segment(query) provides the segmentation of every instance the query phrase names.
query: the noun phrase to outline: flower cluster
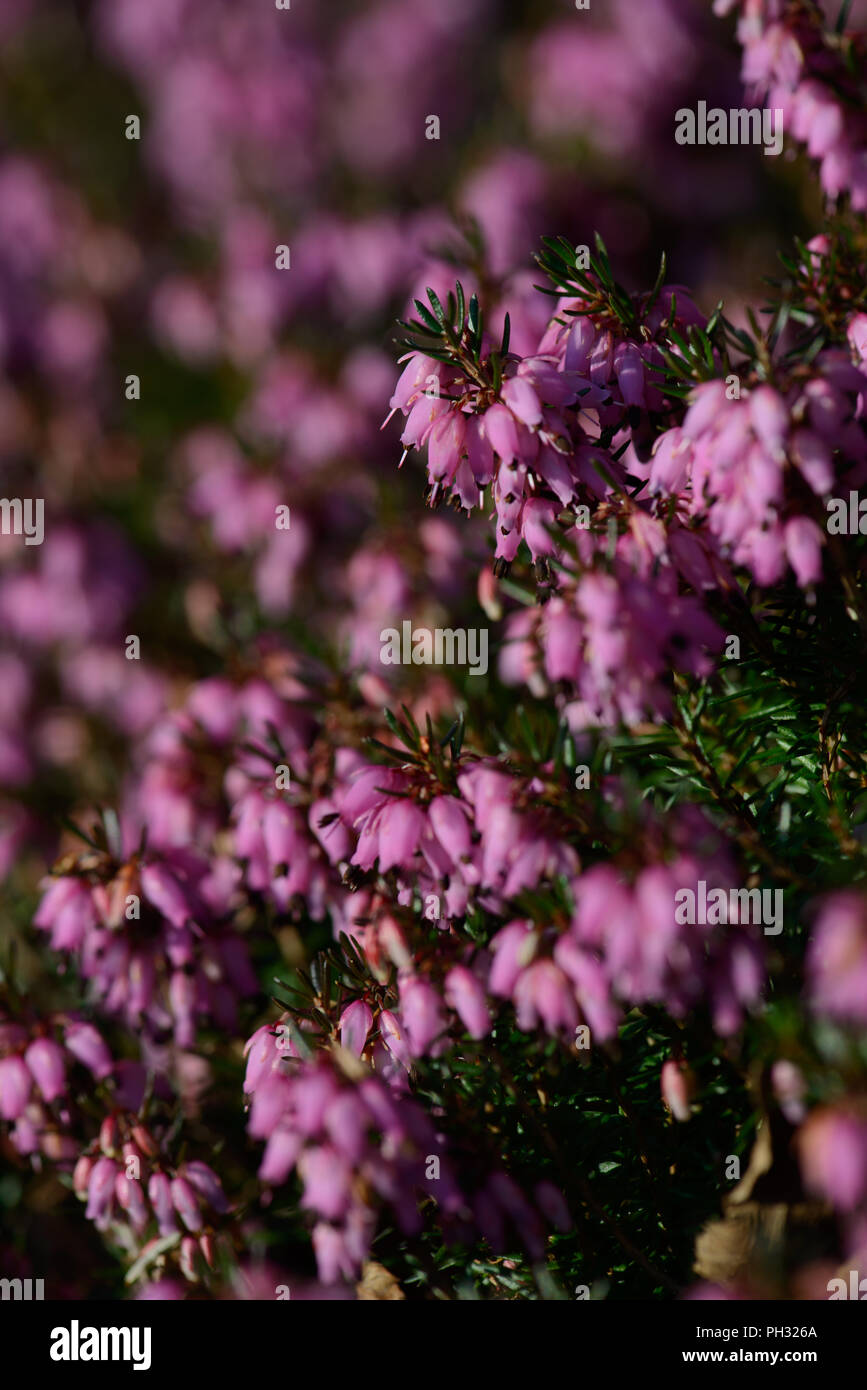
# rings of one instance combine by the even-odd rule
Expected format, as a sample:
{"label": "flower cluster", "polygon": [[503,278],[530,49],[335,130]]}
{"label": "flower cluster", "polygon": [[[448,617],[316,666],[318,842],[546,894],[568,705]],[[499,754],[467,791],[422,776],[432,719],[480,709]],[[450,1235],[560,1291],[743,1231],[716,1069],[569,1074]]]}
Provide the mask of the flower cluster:
{"label": "flower cluster", "polygon": [[761,384],[731,400],[721,379],[697,386],[682,425],[662,435],[654,451],[649,480],[651,491],[666,498],[676,497],[689,516],[702,518],[726,558],[750,571],[759,585],[777,584],[789,564],[803,589],[821,580],[824,537],[824,502],[835,489],[847,493],[864,481],[867,443],[863,425],[867,379],[842,351],[822,353],[810,379],[795,381],[786,392]]}
{"label": "flower cluster", "polygon": [[235,1026],[238,999],[257,988],[243,939],[222,923],[229,911],[239,872],[231,863],[209,863],[187,850],[170,851],[158,856],[136,853],[119,863],[98,850],[64,864],[49,882],[33,923],[49,934],[53,949],[74,955],[83,977],[89,981],[105,1012],[123,1017],[131,1028],[146,1027],[154,1038],[171,1036],[181,1049],[194,1045],[198,1020],[203,1016],[228,1029]]}
{"label": "flower cluster", "polygon": [[72,1133],[73,1088],[71,1075],[77,1067],[84,1068],[93,1081],[103,1081],[113,1073],[114,1065],[108,1046],[94,1025],[76,1017],[43,1018],[29,1026],[4,1011],[0,1023],[0,1119],[10,1127],[9,1138],[15,1150],[23,1157],[37,1158],[41,1155],[54,1161],[68,1161],[78,1153],[78,1145]]}
{"label": "flower cluster", "polygon": [[819,5],[813,0],[806,4],[783,0],[714,0],[714,11],[720,16],[741,8],[737,29],[738,38],[743,47],[742,79],[753,96],[782,111],[786,129],[805,146],[810,157],[819,160],[821,186],[831,200],[848,193],[854,208],[861,212],[867,210],[867,127],[856,77],[867,55],[862,32],[833,34]]}
{"label": "flower cluster", "polygon": [[168,1162],[160,1139],[135,1116],[114,1111],[103,1120],[97,1140],[78,1156],[73,1175],[74,1192],[86,1205],[85,1216],[114,1243],[146,1264],[170,1250],[185,1279],[197,1283],[207,1269],[215,1267],[221,1236],[219,1230],[230,1210],[219,1180],[209,1165],[198,1160],[186,1160],[177,1167]]}
{"label": "flower cluster", "polygon": [[[561,1194],[548,1182],[537,1185],[534,1205],[496,1163],[469,1200],[458,1184],[444,1137],[414,1100],[395,1092],[388,1082],[370,1072],[348,1051],[320,1051],[303,1061],[284,1025],[262,1028],[248,1041],[245,1089],[251,1097],[249,1128],[252,1137],[267,1140],[259,1177],[268,1184],[282,1184],[294,1169],[302,1182],[301,1204],[314,1218],[312,1237],[320,1278],[326,1283],[356,1276],[371,1246],[378,1208],[387,1206],[405,1235],[417,1234],[423,1227],[420,1206],[434,1204],[442,1231],[450,1241],[467,1240],[478,1227],[496,1251],[505,1248],[508,1230],[537,1259],[544,1249],[543,1221],[567,1230],[572,1222]],[[357,1021],[346,1025],[347,1042]],[[382,1019],[379,1028],[384,1039],[387,1026]]]}
{"label": "flower cluster", "polygon": [[570,535],[586,567],[572,583],[565,576],[558,595],[542,608],[516,611],[507,622],[500,662],[501,677],[509,684],[526,684],[539,696],[556,690],[564,717],[575,732],[597,725],[637,724],[646,718],[663,719],[671,708],[670,671],[708,676],[721,647],[722,633],[696,596],[681,593],[676,553],[666,557],[663,528],[646,514],[635,512],[631,531],[619,539],[612,562],[609,550],[582,531]]}

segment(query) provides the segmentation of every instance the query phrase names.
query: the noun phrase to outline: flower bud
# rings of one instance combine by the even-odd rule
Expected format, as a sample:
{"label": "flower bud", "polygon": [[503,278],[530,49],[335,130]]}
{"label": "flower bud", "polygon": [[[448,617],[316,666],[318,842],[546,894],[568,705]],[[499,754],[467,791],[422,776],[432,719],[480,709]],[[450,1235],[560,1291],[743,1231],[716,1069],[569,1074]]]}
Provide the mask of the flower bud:
{"label": "flower bud", "polygon": [[342,1014],[339,1022],[341,1045],[358,1057],[362,1055],[373,1020],[372,1010],[361,998],[349,1004]]}
{"label": "flower bud", "polygon": [[180,1243],[179,1260],[181,1271],[190,1282],[199,1282],[199,1275],[197,1267],[199,1254],[199,1245],[192,1236],[184,1236]]}
{"label": "flower bud", "polygon": [[50,1103],[63,1093],[66,1084],[65,1073],[65,1062],[63,1050],[58,1043],[48,1038],[37,1038],[26,1050],[25,1061],[45,1100]]}
{"label": "flower bud", "polygon": [[116,1116],[110,1115],[104,1119],[100,1127],[99,1136],[99,1145],[105,1155],[111,1157],[116,1153],[119,1137],[119,1131]]}
{"label": "flower bud", "polygon": [[694,1087],[694,1076],[683,1061],[667,1060],[661,1069],[660,1082],[663,1100],[678,1122],[687,1122],[691,1116],[690,1100]]}
{"label": "flower bud", "polygon": [[112,1059],[107,1045],[93,1026],[83,1022],[73,1022],[65,1029],[65,1045],[68,1051],[98,1079],[104,1079],[113,1069]]}
{"label": "flower bud", "polygon": [[109,1223],[112,1203],[115,1192],[115,1180],[119,1171],[117,1165],[108,1157],[101,1157],[94,1163],[88,1186],[88,1201],[85,1215],[87,1219],[95,1221],[98,1229],[104,1230]]}
{"label": "flower bud", "polygon": [[173,1233],[177,1228],[170,1181],[166,1174],[160,1172],[156,1172],[151,1175],[148,1185],[148,1196],[155,1213],[161,1235],[167,1235]]}
{"label": "flower bud", "polygon": [[797,1135],[800,1163],[806,1188],[817,1196],[826,1199],[841,1211],[852,1212],[867,1196],[867,1118],[845,1107],[826,1106],[812,1112]]}
{"label": "flower bud", "polygon": [[187,1180],[192,1187],[207,1203],[216,1213],[225,1214],[228,1210],[228,1204],[218,1178],[211,1168],[203,1162],[195,1160],[185,1164],[183,1168],[183,1178]]}
{"label": "flower bud", "polygon": [[17,1120],[24,1113],[32,1088],[32,1076],[22,1058],[14,1055],[0,1060],[0,1117],[9,1121]]}
{"label": "flower bud", "polygon": [[84,1154],[77,1160],[73,1174],[73,1184],[76,1195],[80,1200],[86,1200],[88,1191],[90,1177],[95,1161],[94,1157]]}
{"label": "flower bud", "polygon": [[158,1145],[148,1130],[143,1125],[134,1125],[131,1131],[132,1138],[143,1154],[150,1158],[155,1158],[159,1151]]}
{"label": "flower bud", "polygon": [[203,1221],[195,1190],[187,1180],[181,1177],[177,1177],[171,1181],[172,1202],[175,1210],[189,1231],[196,1232],[202,1229]]}

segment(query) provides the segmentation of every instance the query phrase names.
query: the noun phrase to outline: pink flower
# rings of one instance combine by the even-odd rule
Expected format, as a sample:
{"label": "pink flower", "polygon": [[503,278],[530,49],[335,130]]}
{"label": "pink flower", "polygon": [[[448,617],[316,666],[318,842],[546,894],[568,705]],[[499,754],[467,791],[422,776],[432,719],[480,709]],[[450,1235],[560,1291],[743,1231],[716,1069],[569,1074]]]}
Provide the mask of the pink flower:
{"label": "pink flower", "polygon": [[50,930],[52,945],[57,950],[75,950],[80,946],[87,932],[95,923],[96,915],[90,892],[82,880],[72,877],[60,877],[51,881],[34,916],[34,926]]}
{"label": "pink flower", "polygon": [[335,1148],[354,1166],[360,1163],[367,1149],[367,1135],[371,1125],[371,1118],[361,1099],[356,1094],[343,1090],[329,1106],[324,1121],[324,1129]]}
{"label": "pink flower", "polygon": [[794,517],[786,523],[784,530],[784,542],[787,557],[795,573],[799,585],[803,588],[818,582],[822,575],[822,556],[823,534],[815,523],[808,518]]}
{"label": "pink flower", "polygon": [[249,1093],[255,1091],[262,1080],[273,1070],[281,1055],[277,1039],[272,1028],[266,1024],[259,1028],[246,1043],[244,1051],[247,1058],[247,1064],[244,1083],[244,1090]]}
{"label": "pink flower", "polygon": [[445,980],[445,999],[449,1006],[457,1012],[464,1026],[473,1038],[479,1039],[487,1035],[491,1028],[491,1021],[484,990],[478,978],[465,966],[459,965],[452,968],[448,973]]}
{"label": "pink flower", "polygon": [[193,1185],[185,1177],[175,1177],[171,1182],[171,1193],[173,1206],[187,1229],[193,1232],[201,1231],[204,1223],[196,1191]]}
{"label": "pink flower", "polygon": [[97,1079],[102,1080],[112,1072],[113,1064],[107,1045],[93,1026],[83,1022],[72,1022],[66,1028],[64,1038],[66,1049],[80,1062],[89,1069]]}
{"label": "pink flower", "polygon": [[63,1093],[66,1084],[65,1071],[65,1062],[63,1050],[57,1043],[47,1038],[39,1038],[30,1045],[25,1054],[26,1063],[46,1101],[50,1103]]}
{"label": "pink flower", "polygon": [[262,1184],[279,1185],[283,1183],[295,1166],[303,1145],[302,1137],[284,1129],[275,1129],[269,1136],[258,1175]]}
{"label": "pink flower", "polygon": [[784,1058],[773,1062],[771,1070],[771,1082],[775,1096],[787,1120],[794,1125],[802,1123],[806,1114],[805,1098],[807,1090],[805,1078],[799,1068]]}
{"label": "pink flower", "polygon": [[507,997],[511,996],[522,971],[530,962],[537,946],[537,939],[529,922],[512,922],[500,931],[491,942],[491,948],[494,953],[494,960],[490,970],[488,985],[491,993]]}
{"label": "pink flower", "polygon": [[324,1068],[306,1070],[292,1077],[290,1084],[291,1096],[290,1111],[293,1127],[305,1137],[312,1137],[321,1132],[326,1112],[338,1092],[337,1082],[332,1072]]}
{"label": "pink flower", "polygon": [[340,1037],[342,1045],[358,1057],[362,1055],[373,1021],[373,1012],[364,1000],[358,999],[349,1004],[343,1012],[340,1019]]}
{"label": "pink flower", "polygon": [[413,976],[400,981],[400,1014],[409,1043],[411,1053],[415,1058],[425,1055],[446,1027],[446,1021],[442,1013],[441,1002],[434,988],[425,980]]}
{"label": "pink flower", "polygon": [[127,1213],[134,1228],[138,1231],[142,1231],[148,1224],[149,1214],[142,1190],[141,1182],[134,1178],[128,1178],[123,1171],[118,1171],[115,1181],[115,1197],[122,1210]]}
{"label": "pink flower", "polygon": [[402,1066],[408,1070],[412,1063],[413,1055],[406,1032],[403,1028],[400,1020],[390,1010],[381,1010],[378,1021],[381,1041],[391,1054]]}
{"label": "pink flower", "polygon": [[[542,421],[542,407],[538,396],[529,381],[520,374],[505,381],[502,388],[503,399],[515,417],[530,427],[537,425]],[[489,437],[496,448],[495,435],[491,433],[490,416],[490,411],[485,415]]]}
{"label": "pink flower", "polygon": [[692,458],[692,441],[681,428],[675,427],[662,434],[656,442],[651,463],[649,481],[652,492],[674,495],[683,490],[689,474],[689,468]]}
{"label": "pink flower", "polygon": [[157,1218],[159,1231],[161,1235],[169,1234],[177,1230],[177,1224],[170,1180],[167,1175],[161,1172],[151,1173],[148,1183],[148,1196]]}
{"label": "pink flower", "polygon": [[620,343],[615,351],[613,367],[624,402],[627,406],[645,407],[645,379],[644,364],[638,347],[631,343]]}
{"label": "pink flower", "polygon": [[808,950],[806,964],[810,998],[814,1009],[844,1022],[867,1024],[867,900],[858,893],[849,891],[834,894],[827,899],[819,914]]}
{"label": "pink flower", "polygon": [[691,1086],[691,1076],[684,1062],[669,1060],[663,1064],[660,1075],[660,1085],[663,1100],[677,1120],[681,1122],[689,1121],[691,1114],[690,1100]]}
{"label": "pink flower", "polygon": [[456,864],[471,855],[471,837],[470,828],[466,813],[458,800],[452,797],[438,796],[432,800],[428,809],[429,820],[434,833],[445,851]]}
{"label": "pink flower", "polygon": [[828,1200],[842,1211],[851,1212],[862,1203],[867,1195],[867,1122],[863,1117],[840,1107],[828,1106],[812,1112],[797,1136],[801,1167],[807,1188],[818,1196]]}
{"label": "pink flower", "polygon": [[379,866],[382,873],[393,867],[409,868],[425,826],[425,816],[419,807],[406,798],[389,798],[380,818],[378,847],[379,853]]}
{"label": "pink flower", "polygon": [[298,1160],[298,1169],[304,1185],[303,1205],[312,1209],[327,1220],[339,1220],[345,1213],[350,1199],[351,1167],[348,1161],[329,1146],[307,1148]]}
{"label": "pink flower", "polygon": [[182,1169],[182,1175],[215,1213],[224,1214],[230,1209],[217,1176],[207,1164],[198,1160],[185,1162]]}
{"label": "pink flower", "polygon": [[357,1268],[356,1258],[347,1247],[346,1235],[342,1230],[321,1220],[313,1227],[312,1238],[319,1276],[326,1285],[334,1283],[342,1277],[349,1279],[355,1275]]}
{"label": "pink flower", "polygon": [[518,1026],[525,1031],[530,1031],[541,1021],[549,1033],[553,1035],[564,1031],[573,1035],[579,1020],[574,994],[567,977],[552,960],[541,960],[533,963],[522,973],[515,985],[513,995],[517,1013]]}
{"label": "pink flower", "polygon": [[867,365],[867,314],[859,313],[851,318],[847,326],[847,338],[852,348],[853,354],[860,365]]}
{"label": "pink flower", "polygon": [[24,1113],[32,1087],[32,1077],[22,1058],[15,1056],[0,1059],[0,1114],[4,1120],[15,1121]]}
{"label": "pink flower", "polygon": [[103,1156],[97,1160],[91,1172],[88,1187],[88,1200],[85,1214],[88,1219],[94,1221],[98,1229],[103,1230],[107,1228],[111,1218],[111,1208],[115,1193],[116,1178],[121,1171],[118,1166],[112,1159]]}
{"label": "pink flower", "polygon": [[191,916],[191,906],[188,898],[178,880],[168,867],[160,863],[150,863],[143,866],[141,872],[141,882],[143,891],[161,914],[175,927],[183,927]]}
{"label": "pink flower", "polygon": [[519,457],[521,448],[515,418],[503,404],[495,404],[485,412],[484,421],[485,432],[496,454],[507,463]]}

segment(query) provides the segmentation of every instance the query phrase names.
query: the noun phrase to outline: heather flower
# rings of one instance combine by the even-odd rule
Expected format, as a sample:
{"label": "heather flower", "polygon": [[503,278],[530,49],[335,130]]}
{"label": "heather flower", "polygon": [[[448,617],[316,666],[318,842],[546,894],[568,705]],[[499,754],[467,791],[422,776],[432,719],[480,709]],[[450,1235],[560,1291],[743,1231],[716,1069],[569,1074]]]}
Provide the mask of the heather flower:
{"label": "heather flower", "polygon": [[98,866],[50,881],[34,920],[36,926],[49,932],[55,950],[76,952],[82,972],[106,1011],[124,1017],[134,1027],[143,1019],[154,1034],[171,1031],[178,1046],[189,1047],[194,1042],[198,1018],[207,1015],[232,1027],[239,998],[256,987],[243,941],[221,922],[231,907],[234,877],[220,885],[206,861],[187,851],[169,851],[159,858],[135,855],[121,866],[104,856]]}
{"label": "heather flower", "polygon": [[[656,165],[647,148],[656,155],[660,104],[668,116],[669,106],[663,102],[662,91],[676,81],[679,87],[705,73],[710,36],[697,22],[693,10],[673,0],[653,0],[639,12],[625,0],[616,0],[605,9],[601,22],[588,30],[563,21],[547,24],[535,38],[528,52],[529,116],[535,131],[543,136],[581,134],[597,145],[603,154]],[[713,49],[713,64],[718,67],[722,56]]]}
{"label": "heather flower", "polygon": [[[514,558],[523,535],[536,555],[549,548],[542,539],[542,522],[533,493],[540,485],[553,488],[561,502],[576,497],[580,479],[571,460],[575,447],[586,438],[579,424],[570,425],[562,411],[577,400],[580,391],[593,405],[607,399],[604,392],[574,372],[559,370],[556,359],[544,353],[520,360],[512,353],[508,358],[499,392],[456,369],[416,352],[411,354],[390,402],[392,413],[399,409],[408,418],[401,439],[406,449],[427,447],[431,506],[443,495],[455,497],[468,512],[480,504],[480,490],[490,483],[497,521],[497,557],[507,563]],[[486,339],[482,347],[484,364],[493,346]],[[554,513],[549,506],[544,515],[552,522]]]}
{"label": "heather flower", "polygon": [[197,1236],[195,1259],[190,1244],[177,1246],[174,1256],[184,1276],[194,1282],[200,1278],[199,1253],[207,1266],[214,1268],[216,1249],[214,1231],[219,1238],[231,1211],[219,1180],[208,1164],[191,1159],[176,1168],[168,1161],[160,1136],[147,1128],[134,1116],[115,1111],[102,1122],[99,1154],[92,1147],[78,1158],[74,1173],[74,1188],[81,1201],[86,1201],[86,1215],[132,1258],[147,1251],[157,1238],[186,1230]]}
{"label": "heather flower", "polygon": [[798,511],[803,505],[788,488],[793,469],[798,471],[812,492],[824,497],[834,484],[833,450],[843,446],[852,462],[864,463],[866,441],[860,424],[861,402],[867,379],[833,350],[818,356],[815,376],[784,393],[764,384],[731,400],[721,379],[696,386],[682,426],[659,438],[651,464],[650,485],[654,492],[677,497],[692,515],[705,519],[715,540],[736,565],[746,566],[761,586],[777,584],[790,564],[803,589],[821,580],[824,533],[813,518]]}
{"label": "heather flower", "polygon": [[160,1235],[170,1234],[177,1230],[177,1226],[171,1181],[164,1172],[155,1172],[150,1175],[148,1183],[148,1197],[157,1220]]}
{"label": "heather flower", "polygon": [[858,365],[863,367],[867,359],[867,315],[860,313],[852,317],[847,326],[847,339],[852,349],[853,355]]}
{"label": "heather flower", "polygon": [[[260,1138],[270,1134],[260,1176],[264,1182],[282,1182],[296,1166],[304,1187],[303,1203],[314,1214],[313,1241],[320,1278],[327,1282],[356,1277],[375,1233],[379,1206],[391,1207],[401,1230],[411,1234],[421,1229],[420,1197],[433,1198],[446,1232],[464,1230],[470,1213],[453,1175],[443,1140],[414,1100],[396,1092],[380,1078],[366,1073],[351,1084],[322,1052],[308,1063],[296,1062],[289,1073],[261,1075],[252,1087],[251,1132]],[[506,1225],[511,1225],[534,1256],[543,1250],[541,1218],[513,1180],[496,1170],[471,1200],[475,1217],[484,1233],[504,1247]],[[539,1206],[561,1230],[570,1224],[560,1197],[546,1188],[539,1197]],[[273,1092],[281,1103],[270,1104],[267,1120],[258,1104],[260,1095]],[[287,1156],[278,1169],[268,1160],[276,1143]],[[425,1176],[430,1154],[439,1157],[437,1178]],[[315,1108],[308,1107],[304,1095],[316,1095]]]}
{"label": "heather flower", "polygon": [[844,1212],[851,1212],[862,1203],[867,1195],[867,1122],[857,1111],[838,1106],[827,1106],[812,1112],[798,1134],[798,1149],[804,1181],[809,1190]]}
{"label": "heather flower", "polygon": [[[423,1154],[442,1150],[426,1116],[409,1099],[398,1102],[385,1083],[370,1075],[351,1091],[323,1054],[308,1064],[296,1063],[294,1071],[278,1077],[270,1074],[255,1084],[250,1130],[259,1137],[271,1133],[260,1175],[264,1181],[281,1182],[296,1165],[304,1184],[304,1204],[318,1216],[320,1234],[314,1241],[321,1278],[330,1279],[358,1270],[373,1234],[372,1211],[360,1197],[355,1175],[362,1177],[370,1192],[392,1205],[402,1228],[417,1228],[417,1195],[427,1190],[447,1212],[460,1200],[444,1159],[439,1182],[425,1188]],[[268,1159],[276,1140],[286,1157],[278,1171]],[[259,1104],[260,1096],[274,1094],[266,1115]]]}
{"label": "heather flower", "polygon": [[177,1177],[171,1181],[171,1193],[173,1206],[188,1230],[195,1231],[201,1230],[202,1224],[202,1217],[194,1188],[182,1177]]}
{"label": "heather flower", "polygon": [[50,1103],[63,1093],[66,1085],[65,1068],[63,1049],[55,1042],[48,1038],[37,1038],[28,1048],[25,1054],[27,1066],[46,1102]]}
{"label": "heather flower", "polygon": [[851,892],[833,894],[823,904],[817,917],[807,955],[807,970],[809,997],[815,1010],[839,1021],[857,1024],[867,1022],[867,906],[859,894]]}
{"label": "heather flower", "polygon": [[529,620],[522,612],[508,621],[500,676],[509,683],[520,677],[539,688],[542,675],[559,686],[564,715],[575,732],[592,725],[636,724],[646,718],[663,719],[670,707],[668,677],[672,668],[707,676],[713,664],[709,653],[720,648],[722,633],[695,597],[679,595],[676,571],[670,566],[658,565],[654,576],[647,572],[647,562],[629,537],[623,537],[610,574],[601,568],[585,572],[574,586],[565,581],[561,593]]}
{"label": "heather flower", "polygon": [[807,1114],[804,1102],[807,1089],[805,1078],[799,1068],[786,1059],[779,1059],[773,1063],[771,1070],[771,1081],[775,1096],[786,1119],[793,1125],[801,1124]]}
{"label": "heather flower", "polygon": [[573,1034],[579,1017],[572,989],[568,978],[552,960],[540,960],[530,964],[526,970],[522,971],[513,991],[518,1026],[525,1031],[532,1031],[538,1023],[542,1023],[548,1032],[555,1035],[563,1031]]}
{"label": "heather flower", "polygon": [[491,1020],[482,983],[470,968],[457,964],[448,973],[445,980],[444,996],[447,1003],[458,1015],[463,1025],[473,1038],[478,1040],[488,1035],[491,1028]]}
{"label": "heather flower", "polygon": [[0,614],[6,631],[28,647],[49,647],[55,644],[78,645],[113,634],[119,639],[123,623],[142,580],[141,566],[115,529],[102,522],[81,528],[66,523],[54,527],[50,542],[38,547],[35,568],[6,571],[0,577]]}
{"label": "heather flower", "polygon": [[663,1100],[677,1121],[684,1122],[689,1120],[691,1115],[690,1099],[691,1089],[691,1075],[683,1062],[669,1060],[664,1063],[660,1075],[660,1086]]}
{"label": "heather flower", "polygon": [[111,1207],[115,1197],[115,1188],[116,1180],[121,1171],[116,1163],[109,1158],[102,1156],[96,1160],[87,1185],[87,1205],[85,1214],[88,1220],[93,1220],[99,1230],[106,1230],[111,1221]]}
{"label": "heather flower", "polygon": [[71,1017],[61,1015],[45,1017],[37,1023],[8,1021],[0,1013],[0,1118],[12,1125],[8,1136],[17,1152],[38,1164],[40,1155],[54,1161],[67,1161],[74,1156],[78,1146],[73,1136],[78,1116],[73,1100],[79,1078],[74,1075],[79,1065],[83,1065],[95,1080],[104,1080],[114,1072],[114,1064],[106,1044],[94,1026]]}
{"label": "heather flower", "polygon": [[273,787],[246,789],[233,805],[232,816],[235,825],[234,850],[244,864],[246,883],[254,890],[267,891],[282,909],[287,910],[295,894],[305,898],[313,915],[319,917],[324,914],[330,878],[327,870],[328,860],[300,809],[290,804],[281,793],[273,791]]}
{"label": "heather flower", "polygon": [[[847,34],[835,42],[818,6],[784,5],[765,8],[748,2],[737,24],[737,36],[743,47],[742,77],[753,98],[783,111],[786,129],[806,146],[810,156],[821,161],[819,175],[823,189],[831,199],[847,191],[856,212],[867,210],[867,121],[859,101],[855,75],[864,57],[863,34]],[[724,14],[735,7],[729,0],[715,0],[715,13]],[[734,0],[743,7],[744,0]]]}
{"label": "heather flower", "polygon": [[340,1036],[342,1045],[359,1058],[363,1053],[373,1021],[373,1013],[364,1000],[358,999],[349,1004],[343,1012],[340,1019]]}
{"label": "heather flower", "polygon": [[436,1051],[432,1047],[446,1027],[446,1021],[442,1012],[440,999],[432,985],[423,979],[412,976],[399,981],[400,1007],[400,1017],[409,1042],[410,1051],[414,1057]]}
{"label": "heather flower", "polygon": [[0,1114],[4,1120],[11,1121],[17,1120],[24,1112],[33,1082],[33,1078],[23,1059],[15,1056],[0,1058]]}

